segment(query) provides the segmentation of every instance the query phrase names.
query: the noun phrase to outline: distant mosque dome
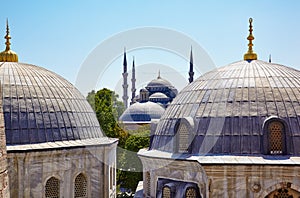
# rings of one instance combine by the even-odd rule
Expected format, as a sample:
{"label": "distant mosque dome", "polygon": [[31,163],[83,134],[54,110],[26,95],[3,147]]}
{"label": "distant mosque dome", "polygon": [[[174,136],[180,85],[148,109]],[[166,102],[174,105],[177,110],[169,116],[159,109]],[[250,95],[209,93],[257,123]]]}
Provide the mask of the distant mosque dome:
{"label": "distant mosque dome", "polygon": [[164,112],[166,110],[158,104],[148,101],[149,102],[139,103],[135,103],[126,109],[122,115],[119,120],[125,122],[150,122],[152,118],[153,119],[159,119]]}
{"label": "distant mosque dome", "polygon": [[147,84],[147,87],[151,88],[154,87],[169,87],[173,85],[168,81],[167,80],[162,78],[159,76],[158,75],[157,79],[154,79]]}
{"label": "distant mosque dome", "polygon": [[164,94],[160,92],[157,92],[153,94],[149,97],[150,101],[152,99],[168,99],[168,97]]}
{"label": "distant mosque dome", "polygon": [[150,95],[151,95],[157,92],[161,92],[168,96],[170,99],[171,100],[176,96],[178,92],[176,88],[168,81],[160,76],[160,71],[157,78],[152,80],[147,84],[146,89],[149,91]]}

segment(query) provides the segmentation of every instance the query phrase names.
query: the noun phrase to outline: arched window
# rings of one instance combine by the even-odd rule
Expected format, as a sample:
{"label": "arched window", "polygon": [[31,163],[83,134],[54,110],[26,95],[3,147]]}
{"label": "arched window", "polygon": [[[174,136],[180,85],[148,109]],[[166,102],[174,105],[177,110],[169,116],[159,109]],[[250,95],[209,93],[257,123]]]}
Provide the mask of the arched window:
{"label": "arched window", "polygon": [[164,188],[163,186],[162,198],[171,198],[171,191],[170,187],[166,186]]}
{"label": "arched window", "polygon": [[179,139],[178,152],[180,153],[184,153],[188,152],[189,144],[189,136],[188,127],[186,123],[183,123],[182,120],[179,124],[177,134],[178,132]]}
{"label": "arched window", "polygon": [[48,179],[45,186],[45,197],[48,198],[59,198],[60,192],[60,182],[57,178],[53,177],[52,177]]}
{"label": "arched window", "polygon": [[192,188],[188,188],[186,191],[185,196],[187,198],[196,198],[197,196],[196,189],[191,187]]}
{"label": "arched window", "polygon": [[284,134],[285,136],[284,129],[284,125],[279,121],[273,121],[268,124],[269,139],[269,150],[270,154],[283,154],[284,152],[284,139],[285,141]]}
{"label": "arched window", "polygon": [[297,191],[293,189],[289,188],[279,188],[281,189],[277,189],[269,194],[270,195],[265,196],[265,198],[296,198],[300,197],[300,192]]}
{"label": "arched window", "polygon": [[87,180],[85,176],[81,173],[75,178],[74,189],[74,197],[77,198],[83,198],[87,197]]}

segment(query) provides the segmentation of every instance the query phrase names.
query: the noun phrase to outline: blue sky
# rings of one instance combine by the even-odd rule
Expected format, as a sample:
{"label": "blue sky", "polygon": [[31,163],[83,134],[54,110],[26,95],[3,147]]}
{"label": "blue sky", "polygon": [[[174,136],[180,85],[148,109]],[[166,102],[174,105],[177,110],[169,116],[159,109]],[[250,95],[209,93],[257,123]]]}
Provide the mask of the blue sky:
{"label": "blue sky", "polygon": [[[289,1],[263,0],[243,1],[191,0],[187,1],[171,0],[161,1],[157,0],[99,1],[68,0],[62,1],[19,1],[13,0],[2,3],[0,14],[0,35],[5,36],[5,19],[9,19],[12,41],[12,49],[18,53],[20,62],[24,62],[39,65],[57,73],[74,83],[81,65],[89,54],[102,42],[116,34],[130,29],[142,27],[161,27],[171,29],[186,34],[200,44],[210,56],[217,66],[222,66],[242,59],[243,55],[247,49],[248,17],[254,18],[254,49],[260,60],[267,60],[269,55],[272,54],[272,61],[292,67],[300,69],[299,57],[300,53],[300,11],[300,0]],[[137,64],[146,64],[150,62],[160,62],[159,52],[149,51],[136,51],[129,54],[130,60],[132,55],[136,56]],[[111,69],[116,75],[121,76],[121,70],[122,58],[120,57],[114,60],[115,67]],[[180,62],[177,57],[168,56],[170,60],[164,60],[164,64],[175,65]],[[107,86],[113,89],[108,82],[110,78],[104,78],[105,83],[99,81],[98,87]],[[0,49],[4,49],[4,38],[0,43]],[[182,68],[181,72],[187,72],[189,63],[186,63],[187,68]],[[158,71],[149,71],[154,77]]]}

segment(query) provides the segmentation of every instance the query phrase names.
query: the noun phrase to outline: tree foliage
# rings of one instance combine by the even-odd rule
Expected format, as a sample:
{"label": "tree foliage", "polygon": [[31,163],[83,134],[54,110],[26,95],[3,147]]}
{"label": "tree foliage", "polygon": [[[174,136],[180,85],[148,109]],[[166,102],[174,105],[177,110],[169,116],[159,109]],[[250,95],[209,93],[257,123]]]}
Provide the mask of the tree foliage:
{"label": "tree foliage", "polygon": [[124,188],[134,192],[136,188],[139,181],[142,180],[142,164],[140,160],[137,155],[137,152],[142,148],[149,147],[150,137],[150,126],[148,125],[139,127],[139,129],[134,131],[126,131],[118,125],[118,120],[124,111],[124,106],[122,102],[118,101],[118,95],[114,92],[108,89],[104,88],[96,92],[93,90],[88,93],[87,100],[90,104],[94,110],[102,130],[108,137],[119,138],[119,143],[117,151],[118,168],[117,177],[117,182],[120,188]]}
{"label": "tree foliage", "polygon": [[134,131],[130,131],[129,134],[131,134],[127,139],[125,143],[125,146],[126,152],[123,152],[123,153],[120,157],[121,166],[129,169],[128,171],[124,170],[120,172],[120,181],[123,181],[122,182],[121,186],[125,188],[130,189],[133,191],[136,189],[138,182],[142,180],[142,165],[141,161],[138,157],[137,153],[140,149],[148,147],[150,142],[150,127],[151,126],[147,125],[139,128],[138,130]]}
{"label": "tree foliage", "polygon": [[118,101],[118,95],[114,92],[108,89],[104,88],[96,92],[93,89],[92,91],[88,93],[87,99],[89,103],[90,103],[96,114],[98,120],[100,124],[102,131],[109,137],[119,138],[119,146],[124,147],[126,139],[127,139],[128,135],[129,134],[125,131],[119,126],[117,121],[123,112],[124,110],[124,106],[122,102]]}

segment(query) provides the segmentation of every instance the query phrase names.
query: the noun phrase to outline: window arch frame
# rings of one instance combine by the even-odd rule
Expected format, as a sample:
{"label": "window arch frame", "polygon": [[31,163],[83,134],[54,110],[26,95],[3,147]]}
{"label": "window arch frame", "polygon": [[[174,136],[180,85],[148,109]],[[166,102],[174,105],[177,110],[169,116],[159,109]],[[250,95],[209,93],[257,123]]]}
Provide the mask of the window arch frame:
{"label": "window arch frame", "polygon": [[[271,116],[264,121],[263,125],[263,129],[262,144],[263,154],[268,155],[288,155],[292,153],[292,144],[289,126],[288,125],[285,120],[282,119],[275,116]],[[271,153],[270,143],[271,141],[271,132],[269,128],[272,123],[275,123],[278,122],[282,125],[282,141],[281,139],[282,145],[282,153]]]}
{"label": "window arch frame", "polygon": [[89,182],[89,178],[86,173],[82,172],[78,172],[78,173],[74,175],[73,180],[72,187],[73,197],[75,198],[75,191],[76,179],[79,175],[83,175],[86,181],[86,197],[89,197],[89,191],[90,193],[89,188],[90,184]]}
{"label": "window arch frame", "polygon": [[47,198],[46,194],[47,192],[46,193],[47,188],[47,184],[49,180],[53,178],[57,180],[58,182],[58,197],[61,197],[61,178],[58,176],[56,175],[52,175],[46,178],[43,186],[44,190],[44,197]]}
{"label": "window arch frame", "polygon": [[[186,118],[179,118],[176,122],[174,128],[174,134],[175,138],[174,145],[174,152],[177,153],[183,153],[181,154],[188,153],[192,153],[193,148],[193,144],[195,136],[194,126],[194,122],[193,118],[189,117],[184,117]],[[182,124],[186,125],[187,129],[187,147],[184,152],[180,150],[181,138],[181,134],[179,130],[181,124]]]}

